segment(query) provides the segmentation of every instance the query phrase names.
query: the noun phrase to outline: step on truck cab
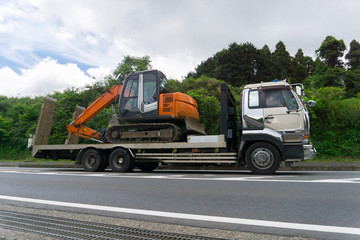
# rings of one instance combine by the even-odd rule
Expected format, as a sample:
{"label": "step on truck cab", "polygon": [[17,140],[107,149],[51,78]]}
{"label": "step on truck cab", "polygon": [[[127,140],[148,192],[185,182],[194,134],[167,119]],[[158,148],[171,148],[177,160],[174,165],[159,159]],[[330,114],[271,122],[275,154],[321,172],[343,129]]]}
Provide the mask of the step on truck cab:
{"label": "step on truck cab", "polygon": [[[33,157],[38,158],[65,159],[73,159],[77,164],[81,164],[86,171],[104,171],[108,165],[115,172],[130,172],[136,167],[143,171],[151,171],[157,168],[159,164],[166,165],[180,164],[193,165],[212,165],[219,166],[223,165],[236,167],[246,165],[249,170],[256,174],[273,174],[279,169],[281,161],[285,161],[289,165],[294,162],[309,159],[315,157],[316,151],[310,143],[310,120],[306,105],[311,106],[315,104],[312,100],[306,104],[304,100],[304,90],[302,84],[292,85],[282,81],[246,85],[242,93],[240,106],[238,106],[228,86],[224,83],[220,85],[221,92],[220,103],[221,107],[220,118],[220,135],[205,136],[207,135],[197,136],[189,135],[187,139],[176,142],[146,142],[110,143],[78,144],[72,141],[68,141],[64,144],[47,145],[49,137],[56,103],[55,99],[46,98],[39,119],[32,150]],[[160,137],[162,133],[160,129],[158,133]]]}

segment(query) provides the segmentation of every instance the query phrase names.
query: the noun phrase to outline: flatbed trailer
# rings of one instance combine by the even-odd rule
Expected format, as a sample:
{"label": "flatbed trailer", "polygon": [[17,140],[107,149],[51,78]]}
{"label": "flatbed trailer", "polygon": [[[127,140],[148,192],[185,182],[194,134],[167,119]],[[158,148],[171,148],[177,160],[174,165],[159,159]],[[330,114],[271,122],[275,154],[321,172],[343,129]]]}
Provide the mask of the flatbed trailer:
{"label": "flatbed trailer", "polygon": [[[103,171],[109,164],[114,172],[128,172],[137,167],[143,171],[152,171],[160,164],[194,164],[247,166],[254,174],[274,174],[279,168],[282,160],[290,164],[294,162],[313,158],[317,152],[309,142],[309,121],[307,110],[289,84],[279,83],[245,87],[242,96],[241,114],[240,119],[237,114],[236,102],[230,90],[226,84],[220,84],[221,94],[220,131],[219,135],[201,136],[188,136],[186,142],[112,143],[80,144],[70,144],[78,142],[73,140],[69,141],[65,144],[47,145],[56,104],[56,99],[46,98],[40,115],[32,149],[33,158],[64,159],[73,159],[77,164],[81,164],[86,171]],[[297,109],[276,108],[278,114],[263,116],[266,106],[259,104],[265,101],[263,97],[269,86],[271,90],[287,91],[287,95],[292,94],[292,101],[297,105]],[[270,122],[284,116],[296,118],[303,130],[282,130],[278,131],[265,126]],[[281,116],[278,112],[283,109],[287,112]],[[258,96],[259,100],[251,102],[254,96]],[[250,106],[256,102],[259,106]],[[290,122],[285,122],[283,126],[287,126]]]}
{"label": "flatbed trailer", "polygon": [[213,136],[200,137],[201,140],[210,139],[211,142],[190,142],[194,139],[199,139],[199,136],[190,136],[188,142],[156,143],[137,143],[115,144],[72,144],[68,145],[64,144],[48,145],[34,145],[32,150],[34,158],[63,159],[71,159],[75,160],[77,164],[81,164],[81,159],[84,152],[89,149],[94,149],[103,151],[106,155],[110,155],[113,150],[119,148],[124,149],[138,162],[156,162],[158,161],[162,163],[191,163],[214,164],[237,164],[237,153],[233,152],[223,152],[226,147],[226,143],[223,135],[217,135]]}

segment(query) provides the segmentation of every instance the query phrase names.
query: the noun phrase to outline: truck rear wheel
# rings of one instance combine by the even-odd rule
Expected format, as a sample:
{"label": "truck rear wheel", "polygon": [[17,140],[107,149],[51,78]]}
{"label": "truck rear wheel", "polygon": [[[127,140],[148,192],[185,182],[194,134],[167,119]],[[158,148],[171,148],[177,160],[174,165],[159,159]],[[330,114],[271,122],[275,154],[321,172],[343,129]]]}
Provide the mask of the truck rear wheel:
{"label": "truck rear wheel", "polygon": [[260,142],[254,144],[250,146],[246,152],[245,157],[246,164],[248,168],[252,172],[256,174],[273,174],[279,169],[281,161],[279,151],[272,144],[264,142]]}
{"label": "truck rear wheel", "polygon": [[110,154],[109,160],[109,164],[111,168],[114,172],[123,172],[132,171],[135,165],[135,163],[134,159],[129,153],[127,150],[120,148],[116,149]]}
{"label": "truck rear wheel", "polygon": [[104,154],[100,151],[93,149],[89,149],[85,151],[82,156],[82,165],[85,171],[92,172],[104,171],[106,167],[107,164],[106,161]]}
{"label": "truck rear wheel", "polygon": [[136,165],[141,171],[146,172],[150,172],[157,168],[159,164],[159,162],[146,162],[144,163],[137,163]]}

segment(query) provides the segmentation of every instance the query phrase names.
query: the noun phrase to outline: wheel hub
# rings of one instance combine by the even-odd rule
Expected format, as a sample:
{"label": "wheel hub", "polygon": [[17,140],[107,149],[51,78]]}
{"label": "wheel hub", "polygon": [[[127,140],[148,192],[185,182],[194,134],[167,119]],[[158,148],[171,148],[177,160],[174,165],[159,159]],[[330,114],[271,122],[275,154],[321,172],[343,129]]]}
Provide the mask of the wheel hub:
{"label": "wheel hub", "polygon": [[122,157],[119,157],[117,161],[118,164],[123,164],[124,160]]}
{"label": "wheel hub", "polygon": [[96,158],[94,156],[90,156],[92,157],[89,157],[88,161],[88,165],[90,166],[94,166],[95,162],[96,164]]}
{"label": "wheel hub", "polygon": [[252,162],[256,165],[261,168],[266,168],[272,165],[273,159],[272,153],[267,149],[257,149],[253,152],[252,157]]}

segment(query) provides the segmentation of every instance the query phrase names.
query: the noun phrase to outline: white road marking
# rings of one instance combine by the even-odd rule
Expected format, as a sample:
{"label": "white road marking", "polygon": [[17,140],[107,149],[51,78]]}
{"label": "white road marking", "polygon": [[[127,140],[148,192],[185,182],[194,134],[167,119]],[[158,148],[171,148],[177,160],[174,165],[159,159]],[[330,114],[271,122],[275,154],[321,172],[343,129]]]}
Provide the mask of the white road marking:
{"label": "white road marking", "polygon": [[[206,181],[234,181],[257,182],[268,182],[301,183],[325,183],[342,184],[347,183],[356,184],[360,184],[360,178],[350,178],[328,179],[300,179],[302,180],[294,179],[296,175],[276,176],[278,175],[270,176],[262,176],[228,177],[210,177],[205,174],[198,177],[186,177],[186,175],[155,175],[153,174],[149,175],[145,175],[142,173],[111,173],[113,172],[104,173],[75,172],[40,172],[36,170],[6,170],[0,169],[0,172],[6,173],[29,174],[49,175],[60,176],[92,177],[113,178],[122,178],[145,179],[153,179],[176,180],[183,180]],[[280,178],[291,178],[289,179],[278,179]]]}
{"label": "white road marking", "polygon": [[105,206],[89,204],[76,203],[56,201],[39,199],[27,198],[10,196],[0,195],[0,199],[14,201],[40,204],[56,206],[86,209],[105,211],[112,212],[133,214],[150,216],[170,218],[192,220],[199,221],[223,223],[266,227],[310,231],[345,234],[360,235],[360,228],[345,227],[321,225],[295,223],[275,221],[271,221],[250,219],[227,217],[181,213],[138,209]]}

